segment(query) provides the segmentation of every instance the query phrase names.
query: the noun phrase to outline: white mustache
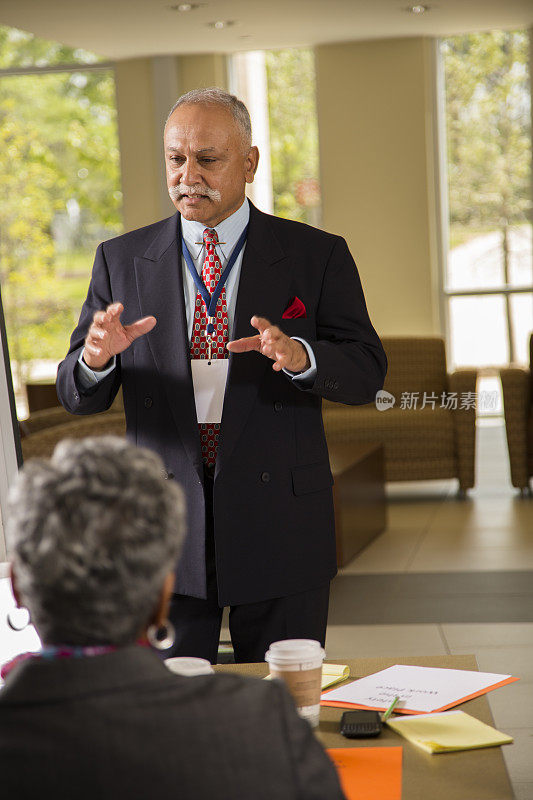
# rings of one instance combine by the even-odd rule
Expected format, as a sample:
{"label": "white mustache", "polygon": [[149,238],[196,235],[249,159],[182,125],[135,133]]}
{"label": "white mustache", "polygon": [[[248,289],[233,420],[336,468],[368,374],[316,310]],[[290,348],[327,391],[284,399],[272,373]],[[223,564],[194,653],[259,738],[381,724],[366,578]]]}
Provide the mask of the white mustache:
{"label": "white mustache", "polygon": [[221,193],[217,190],[198,184],[190,186],[183,184],[169,188],[169,195],[174,200],[178,200],[183,196],[200,195],[205,196],[214,201],[221,201]]}

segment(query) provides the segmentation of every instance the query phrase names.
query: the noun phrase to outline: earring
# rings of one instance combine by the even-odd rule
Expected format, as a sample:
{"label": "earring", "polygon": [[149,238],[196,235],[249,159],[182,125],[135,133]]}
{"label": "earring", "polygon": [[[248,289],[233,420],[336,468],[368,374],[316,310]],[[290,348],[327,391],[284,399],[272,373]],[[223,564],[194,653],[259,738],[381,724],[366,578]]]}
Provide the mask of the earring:
{"label": "earring", "polygon": [[162,626],[151,625],[149,626],[146,632],[147,638],[151,646],[158,650],[168,650],[174,645],[175,639],[175,628],[168,619]]}
{"label": "earring", "polygon": [[24,607],[16,607],[9,610],[7,614],[7,625],[14,631],[23,631],[30,623],[30,614],[28,609]]}

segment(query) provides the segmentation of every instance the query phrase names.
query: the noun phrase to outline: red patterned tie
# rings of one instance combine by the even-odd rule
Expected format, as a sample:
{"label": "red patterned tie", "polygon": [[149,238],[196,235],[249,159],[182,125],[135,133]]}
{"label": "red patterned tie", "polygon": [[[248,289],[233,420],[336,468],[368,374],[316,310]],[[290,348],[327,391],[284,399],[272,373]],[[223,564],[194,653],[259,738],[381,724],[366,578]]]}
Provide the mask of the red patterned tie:
{"label": "red patterned tie", "polygon": [[[210,294],[214,293],[222,272],[222,267],[216,251],[218,236],[216,230],[205,228],[203,238],[206,253],[202,273],[202,279]],[[206,306],[199,292],[196,298],[190,354],[192,359],[203,359],[208,357],[208,345],[206,334],[208,318]],[[216,312],[215,330],[212,336],[213,341],[211,354],[212,358],[228,358],[229,354],[226,348],[228,340],[228,321],[225,288],[223,288],[217,303]],[[200,423],[199,427],[203,460],[210,468],[215,464],[218,445],[220,423]]]}

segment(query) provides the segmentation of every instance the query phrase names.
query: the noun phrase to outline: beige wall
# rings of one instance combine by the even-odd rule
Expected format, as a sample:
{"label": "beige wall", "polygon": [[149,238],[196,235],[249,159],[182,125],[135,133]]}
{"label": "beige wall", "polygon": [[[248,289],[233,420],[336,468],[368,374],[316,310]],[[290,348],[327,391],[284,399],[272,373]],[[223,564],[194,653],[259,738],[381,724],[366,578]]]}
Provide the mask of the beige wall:
{"label": "beige wall", "polygon": [[184,93],[196,88],[205,88],[215,86],[221,88],[228,88],[227,61],[225,55],[215,54],[183,56],[177,57],[180,85],[180,92]]}
{"label": "beige wall", "polygon": [[388,335],[440,333],[438,283],[436,279],[435,214],[433,147],[433,101],[431,95],[431,42],[420,37],[327,45],[316,47],[317,105],[319,126],[321,179],[323,196],[323,228],[344,235],[358,265],[372,319],[379,333]]}
{"label": "beige wall", "polygon": [[152,223],[173,213],[174,209],[168,197],[165,181],[162,142],[162,133],[166,114],[179,95],[194,88],[212,86],[227,87],[226,56],[208,54],[191,56],[171,56],[131,59],[116,62],[116,89],[123,197],[123,211],[124,227],[126,231]]}
{"label": "beige wall", "polygon": [[151,223],[158,218],[158,187],[154,122],[154,103],[151,58],[137,58],[117,62],[115,74],[123,199],[123,216],[125,231]]}

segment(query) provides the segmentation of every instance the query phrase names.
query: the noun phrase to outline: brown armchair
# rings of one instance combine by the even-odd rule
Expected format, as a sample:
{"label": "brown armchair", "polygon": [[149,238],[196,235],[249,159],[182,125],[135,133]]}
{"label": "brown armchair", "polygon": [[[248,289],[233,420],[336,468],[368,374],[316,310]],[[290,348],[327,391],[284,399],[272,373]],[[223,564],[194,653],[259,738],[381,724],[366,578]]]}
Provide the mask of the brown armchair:
{"label": "brown armchair", "polygon": [[[385,452],[385,477],[387,481],[396,481],[457,478],[461,495],[475,484],[475,399],[477,372],[473,368],[447,373],[444,341],[436,337],[382,337],[389,364],[384,389],[395,398],[394,406],[379,411],[375,404],[360,406],[349,406],[323,401],[323,416],[326,434],[329,443],[352,441],[359,443],[383,443]],[[416,408],[408,408],[408,399],[416,397]]]}
{"label": "brown armchair", "polygon": [[505,422],[509,456],[511,480],[513,486],[520,489],[523,495],[529,492],[529,484],[530,478],[533,474],[533,405],[532,401],[533,393],[531,366],[533,362],[533,333],[530,337],[530,369],[510,367],[500,370],[500,376],[502,385]]}

